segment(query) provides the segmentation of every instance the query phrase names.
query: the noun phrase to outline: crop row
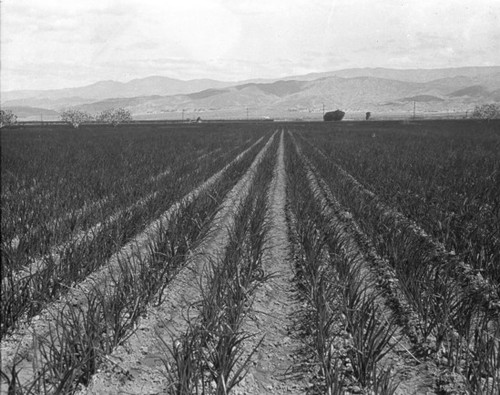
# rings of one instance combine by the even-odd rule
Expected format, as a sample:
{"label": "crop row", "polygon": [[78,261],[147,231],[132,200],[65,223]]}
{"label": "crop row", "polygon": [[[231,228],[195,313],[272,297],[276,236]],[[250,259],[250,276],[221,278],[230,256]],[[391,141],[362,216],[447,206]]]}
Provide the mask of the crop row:
{"label": "crop row", "polygon": [[267,193],[273,172],[274,153],[276,149],[275,143],[255,170],[255,174],[245,197],[243,192],[239,206],[234,207],[234,217],[231,224],[220,224],[228,227],[226,246],[220,253],[212,250],[210,262],[205,269],[201,271],[199,299],[192,302],[186,329],[177,337],[170,339],[160,338],[167,355],[164,360],[170,393],[182,393],[227,394],[243,379],[252,357],[259,347],[259,342],[250,352],[246,352],[244,345],[251,336],[243,330],[244,319],[250,310],[254,292],[266,279],[262,266],[262,257],[266,239]]}
{"label": "crop row", "polygon": [[400,335],[395,319],[384,310],[380,294],[372,277],[365,266],[365,256],[357,249],[355,239],[346,230],[346,226],[322,195],[323,191],[307,162],[290,142],[288,148],[287,169],[289,173],[288,194],[289,203],[288,208],[289,235],[292,241],[295,270],[295,280],[302,306],[300,313],[302,323],[300,327],[306,343],[306,356],[311,361],[314,393],[343,394],[345,390],[356,391],[360,386],[369,389],[376,394],[393,394],[399,383],[393,371],[394,365],[387,362],[386,357],[397,346]]}
{"label": "crop row", "polygon": [[[368,190],[334,161],[320,155],[303,138],[300,145],[338,201],[351,212],[363,231],[368,235],[378,254],[391,265],[400,291],[409,303],[412,311],[418,315],[419,322],[416,328],[421,346],[428,343],[427,350],[442,360],[448,369],[458,369],[472,392],[487,389],[493,393],[498,386],[498,369],[500,365],[499,350],[499,315],[498,292],[491,284],[476,279],[467,272],[466,265],[459,266],[459,258],[438,248],[439,244],[424,232],[419,231],[419,226],[379,200],[377,196]],[[494,380],[492,385],[488,380]]]}

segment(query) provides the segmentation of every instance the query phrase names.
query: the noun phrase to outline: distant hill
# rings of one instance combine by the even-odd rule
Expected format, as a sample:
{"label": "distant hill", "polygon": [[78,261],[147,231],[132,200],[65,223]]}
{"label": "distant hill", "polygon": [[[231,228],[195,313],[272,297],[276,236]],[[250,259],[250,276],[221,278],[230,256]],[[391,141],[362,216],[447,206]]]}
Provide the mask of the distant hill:
{"label": "distant hill", "polygon": [[[472,67],[437,69],[403,69],[369,68],[349,69],[264,80],[252,80],[237,82],[220,81],[208,79],[197,79],[185,81],[161,76],[153,76],[124,82],[110,81],[100,81],[87,86],[81,87],[51,90],[27,90],[2,92],[1,97],[2,104],[8,102],[12,105],[33,105],[35,100],[48,102],[52,105],[62,105],[62,99],[68,100],[70,105],[75,104],[76,101],[85,102],[115,98],[163,95],[189,94],[211,89],[219,89],[232,86],[243,86],[251,84],[262,85],[267,85],[273,94],[281,95],[291,93],[290,89],[300,89],[300,82],[316,80],[322,78],[338,77],[343,78],[369,77],[422,83],[443,79],[449,80],[456,77],[467,80],[466,84],[462,83],[461,86],[485,84],[490,87],[489,82],[496,82],[495,88],[500,89],[500,66],[492,66],[490,67]],[[459,79],[453,84],[460,84]],[[29,103],[25,100],[29,98]]]}
{"label": "distant hill", "polygon": [[301,76],[293,76],[288,79],[305,80],[317,80],[315,79],[335,76],[345,78],[366,77],[370,77],[397,80],[402,81],[423,83],[445,78],[462,77],[473,78],[483,78],[491,75],[500,73],[500,66],[492,66],[490,67],[469,67],[451,68],[429,69],[401,69],[379,68],[360,68],[346,69],[335,71],[320,73],[312,73]]}
{"label": "distant hill", "polygon": [[291,94],[301,91],[306,84],[305,82],[293,80],[283,80],[270,83],[249,83],[241,85],[236,86],[236,89],[241,90],[247,88],[253,87],[263,92],[268,94],[273,95],[280,97],[284,97]]}
{"label": "distant hill", "polygon": [[444,101],[444,99],[431,95],[416,95],[418,96],[414,96],[401,99],[400,101],[407,102],[440,102]]}
{"label": "distant hill", "polygon": [[[151,117],[155,114],[174,113],[185,111],[196,113],[244,113],[248,107],[256,114],[265,114],[297,112],[320,112],[324,106],[326,110],[340,109],[353,112],[376,111],[408,111],[412,102],[418,102],[420,111],[465,111],[478,104],[500,101],[500,67],[423,70],[353,69],[327,73],[313,74],[275,81],[247,81],[232,85],[226,82],[207,80],[180,81],[162,77],[153,77],[122,83],[108,81],[81,88],[65,90],[38,92],[36,97],[21,98],[3,101],[1,106],[36,107],[32,112],[36,113],[41,108],[57,111],[70,107],[78,108],[93,113],[116,107],[126,107],[134,115]],[[11,91],[11,96],[20,95]]]}
{"label": "distant hill", "polygon": [[2,92],[2,102],[10,102],[14,100],[32,99],[53,100],[59,100],[65,98],[78,98],[81,100],[91,99],[94,101],[110,98],[133,97],[149,95],[168,95],[192,93],[211,88],[221,88],[227,86],[233,85],[234,83],[225,82],[207,79],[200,79],[185,81],[159,76],[154,76],[145,78],[132,80],[128,82],[106,81],[102,81],[83,87],[52,90],[28,91],[14,91]]}
{"label": "distant hill", "polygon": [[483,86],[479,85],[475,85],[473,86],[467,87],[450,93],[448,96],[453,97],[460,97],[465,96],[478,97],[489,96],[490,92]]}

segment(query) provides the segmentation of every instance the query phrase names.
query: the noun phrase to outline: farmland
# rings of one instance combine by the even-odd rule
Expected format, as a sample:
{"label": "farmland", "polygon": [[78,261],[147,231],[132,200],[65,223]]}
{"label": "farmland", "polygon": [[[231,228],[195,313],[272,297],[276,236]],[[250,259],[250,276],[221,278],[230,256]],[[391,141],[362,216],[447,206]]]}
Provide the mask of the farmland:
{"label": "farmland", "polygon": [[471,121],[236,123],[95,126],[83,126],[78,130],[57,126],[2,130],[1,313],[2,393],[63,393],[364,394],[498,394],[500,388],[500,124]]}

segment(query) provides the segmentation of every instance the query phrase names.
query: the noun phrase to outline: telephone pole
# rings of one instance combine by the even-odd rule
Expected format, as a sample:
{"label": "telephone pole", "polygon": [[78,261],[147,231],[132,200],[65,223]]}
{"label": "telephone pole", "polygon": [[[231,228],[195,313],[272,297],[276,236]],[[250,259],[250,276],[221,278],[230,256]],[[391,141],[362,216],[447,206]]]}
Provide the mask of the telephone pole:
{"label": "telephone pole", "polygon": [[413,119],[415,119],[416,115],[416,101],[414,101],[413,112]]}

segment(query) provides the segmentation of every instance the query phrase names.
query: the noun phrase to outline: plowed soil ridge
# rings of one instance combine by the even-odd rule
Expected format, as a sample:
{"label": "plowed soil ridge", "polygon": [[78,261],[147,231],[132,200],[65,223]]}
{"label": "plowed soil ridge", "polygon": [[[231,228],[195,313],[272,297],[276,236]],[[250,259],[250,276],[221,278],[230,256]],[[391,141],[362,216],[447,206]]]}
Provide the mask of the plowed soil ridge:
{"label": "plowed soil ridge", "polygon": [[245,174],[228,194],[210,228],[209,235],[192,254],[186,265],[176,276],[165,290],[163,296],[164,302],[159,306],[152,306],[148,309],[147,316],[141,320],[138,330],[126,342],[123,346],[119,346],[109,358],[112,363],[103,368],[102,372],[96,374],[88,388],[81,393],[91,394],[118,394],[122,393],[145,394],[156,394],[165,391],[169,384],[163,360],[171,363],[167,350],[160,345],[160,336],[168,345],[186,331],[189,319],[195,318],[198,312],[197,305],[201,296],[200,289],[204,279],[208,264],[212,261],[219,262],[223,256],[225,248],[229,240],[229,231],[233,225],[237,209],[248,194],[256,173],[257,168],[275,138],[273,134]]}
{"label": "plowed soil ridge", "polygon": [[288,239],[285,211],[286,195],[286,177],[284,159],[284,132],[281,131],[277,160],[271,186],[268,194],[269,220],[270,227],[264,250],[262,265],[266,275],[271,274],[273,276],[257,289],[251,309],[245,320],[242,330],[245,334],[253,335],[245,346],[248,354],[263,337],[263,341],[252,358],[252,363],[246,376],[235,390],[235,394],[295,394],[304,393],[308,383],[301,377],[295,374],[296,356],[302,345],[292,335],[293,326],[292,315],[296,309],[293,285],[293,272],[289,257],[290,249]]}
{"label": "plowed soil ridge", "polygon": [[[1,364],[2,370],[6,371],[11,367],[15,357],[23,359],[31,355],[34,335],[42,336],[48,332],[50,323],[65,304],[69,301],[75,304],[84,304],[89,290],[97,287],[101,289],[105,286],[109,278],[116,277],[120,272],[120,260],[127,260],[132,264],[140,259],[147,260],[150,252],[148,248],[149,243],[157,238],[159,232],[179,210],[182,206],[190,202],[221,178],[232,164],[241,160],[251,149],[262,141],[263,137],[247,149],[238,155],[235,159],[188,194],[181,200],[173,205],[158,219],[153,222],[140,234],[132,241],[123,247],[119,252],[112,256],[107,264],[75,287],[70,289],[66,295],[58,301],[53,302],[27,325],[18,327],[13,333],[2,340],[0,350],[2,358]],[[32,369],[31,364],[20,365],[25,372]],[[266,146],[270,146],[269,140]]]}

